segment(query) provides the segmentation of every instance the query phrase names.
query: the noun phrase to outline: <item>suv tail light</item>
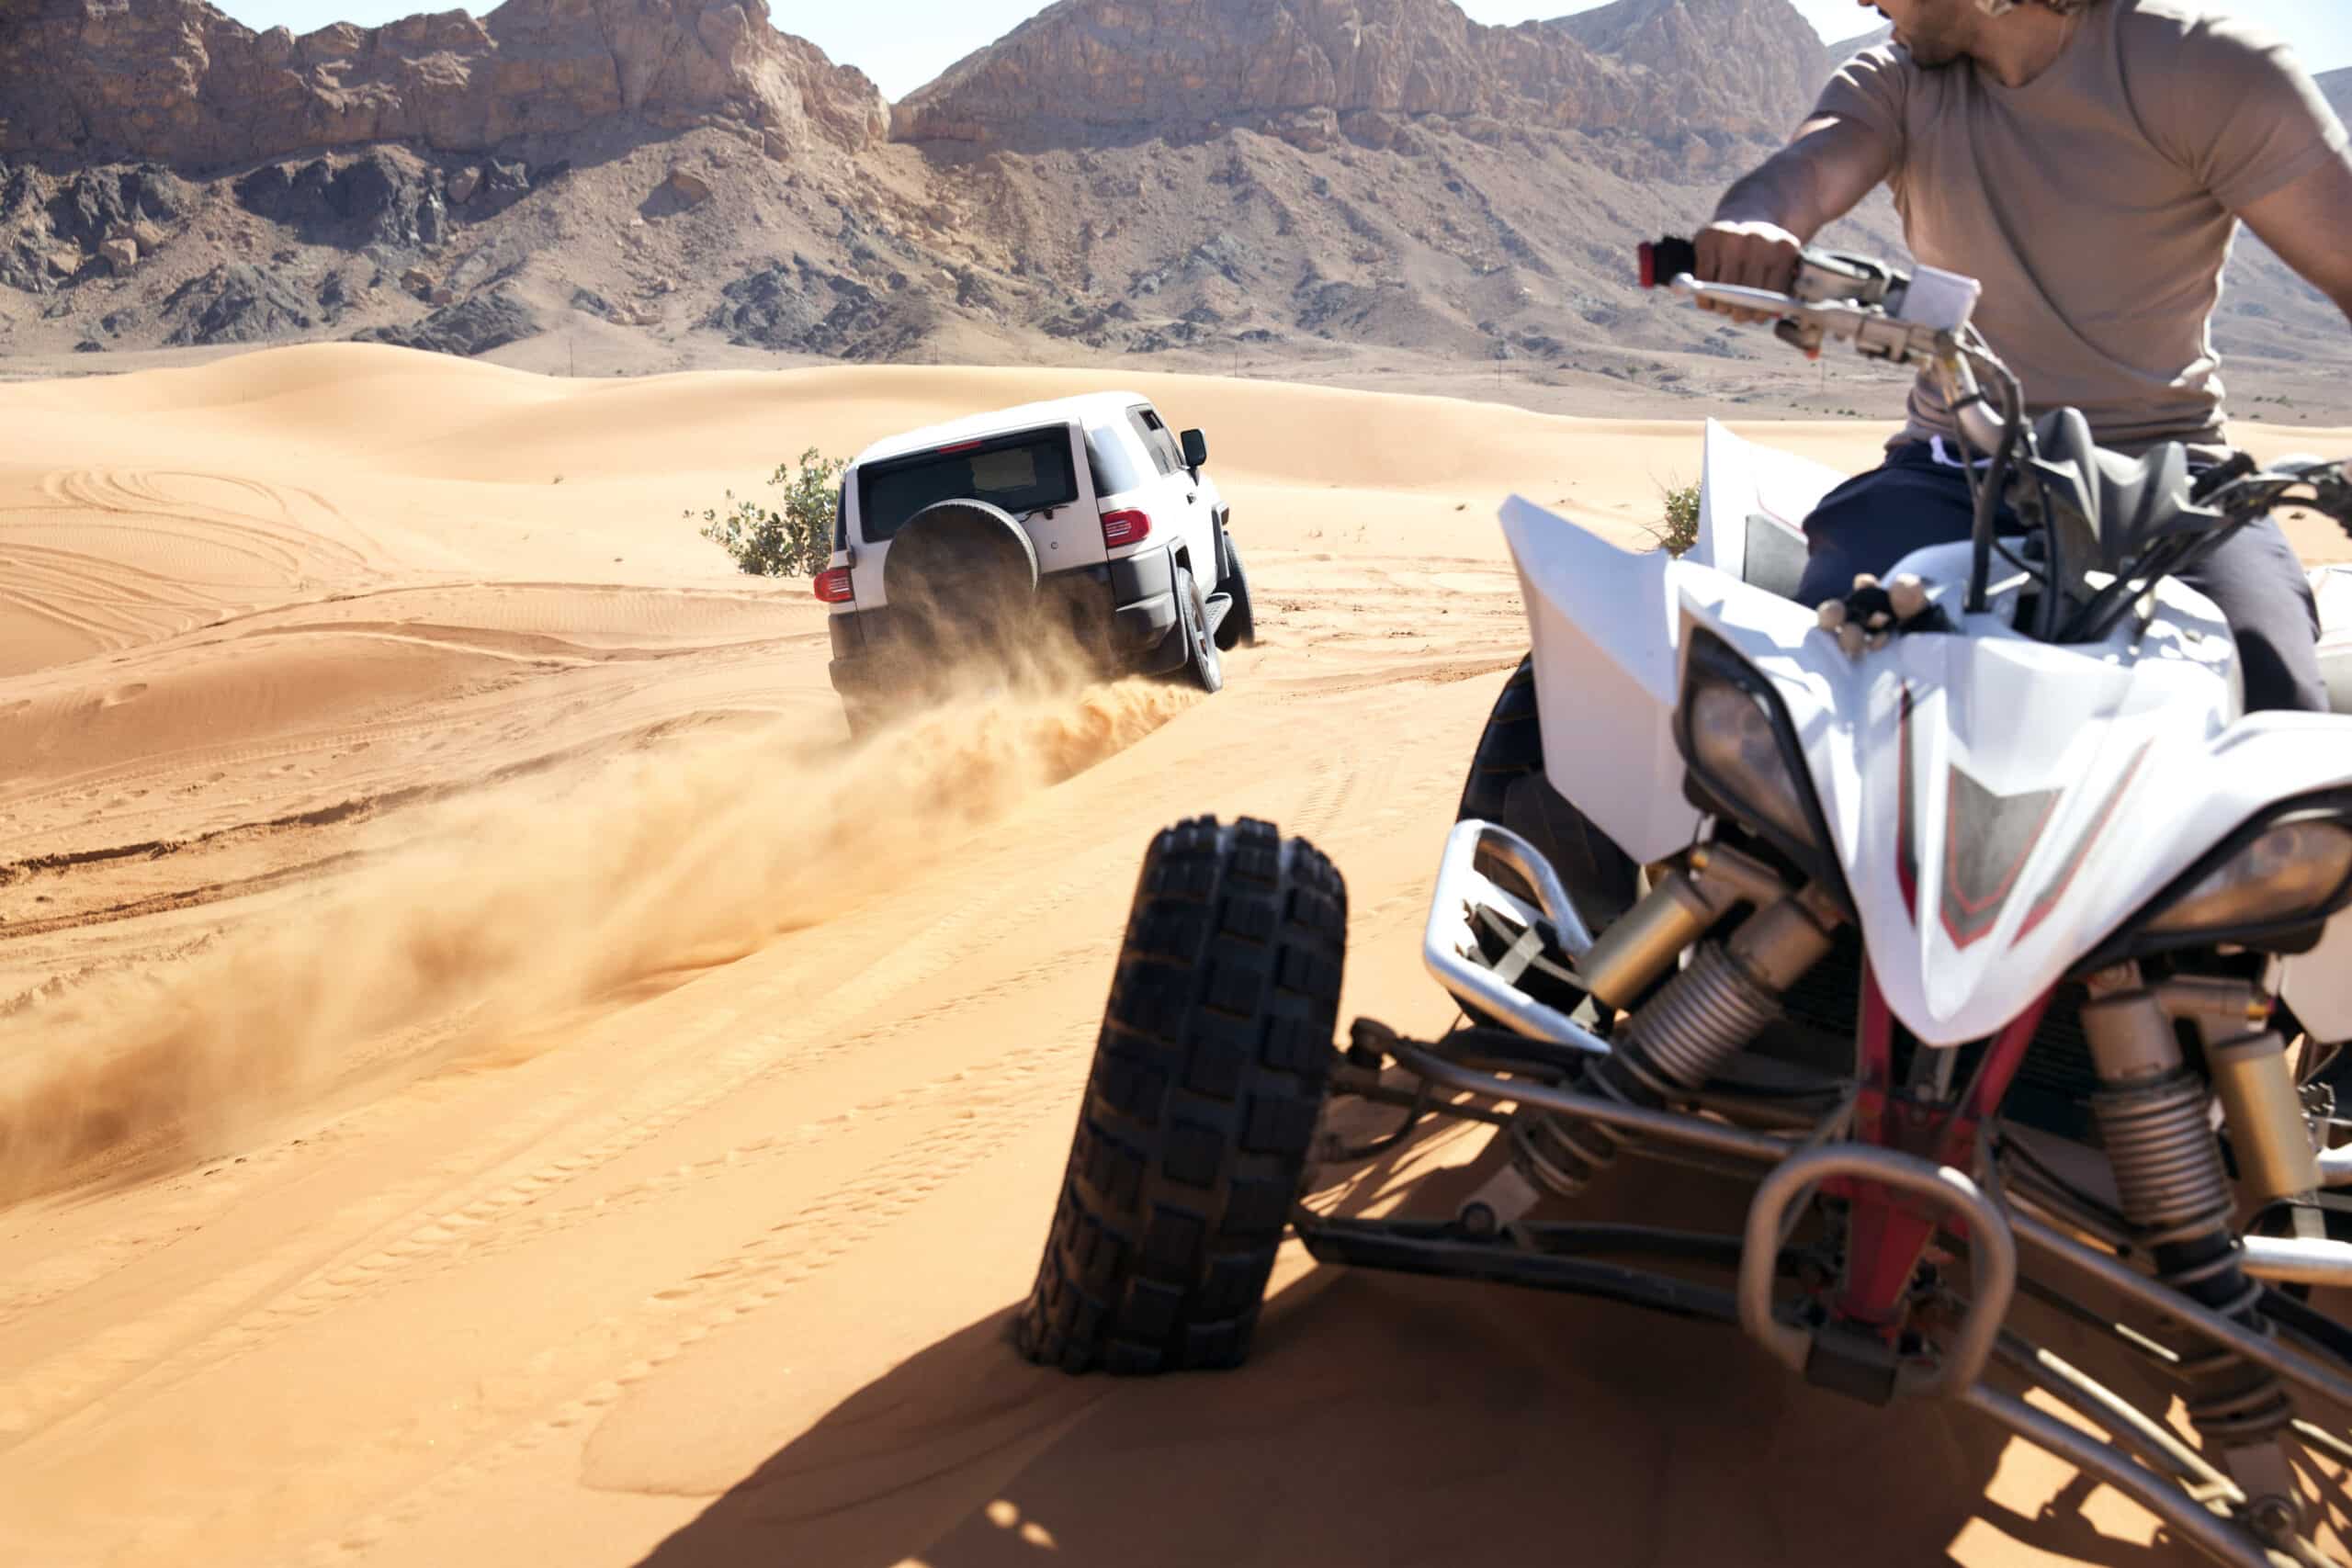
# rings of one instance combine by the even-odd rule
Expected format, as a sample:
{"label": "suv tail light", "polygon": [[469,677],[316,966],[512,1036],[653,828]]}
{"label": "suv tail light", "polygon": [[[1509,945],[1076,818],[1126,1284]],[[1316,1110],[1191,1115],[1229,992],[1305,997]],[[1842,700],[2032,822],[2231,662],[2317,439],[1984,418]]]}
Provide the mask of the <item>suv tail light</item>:
{"label": "suv tail light", "polygon": [[1106,547],[1114,548],[1135,544],[1148,537],[1151,528],[1151,521],[1146,511],[1127,509],[1102,513],[1101,517],[1102,533]]}
{"label": "suv tail light", "polygon": [[814,591],[816,598],[827,604],[853,603],[854,597],[851,571],[846,568],[834,568],[818,573],[814,580]]}

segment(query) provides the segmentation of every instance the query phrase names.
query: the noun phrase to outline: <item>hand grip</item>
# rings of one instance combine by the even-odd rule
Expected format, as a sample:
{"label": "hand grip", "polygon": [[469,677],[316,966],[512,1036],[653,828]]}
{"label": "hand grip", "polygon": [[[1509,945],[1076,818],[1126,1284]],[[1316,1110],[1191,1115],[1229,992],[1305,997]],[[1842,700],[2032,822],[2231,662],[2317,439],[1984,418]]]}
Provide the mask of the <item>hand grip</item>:
{"label": "hand grip", "polygon": [[1697,264],[1695,243],[1687,238],[1669,236],[1658,241],[1643,243],[1638,249],[1640,287],[1650,288],[1667,287],[1678,276],[1695,273]]}

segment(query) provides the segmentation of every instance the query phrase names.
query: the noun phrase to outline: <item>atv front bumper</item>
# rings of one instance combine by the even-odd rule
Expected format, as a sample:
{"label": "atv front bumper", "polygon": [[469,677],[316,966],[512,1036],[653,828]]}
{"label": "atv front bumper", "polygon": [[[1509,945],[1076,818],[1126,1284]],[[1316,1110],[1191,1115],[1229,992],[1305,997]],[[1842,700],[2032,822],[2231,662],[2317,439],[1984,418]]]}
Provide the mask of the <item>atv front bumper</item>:
{"label": "atv front bumper", "polygon": [[[1295,1202],[1292,1231],[1317,1262],[1567,1292],[1734,1326],[1809,1383],[1879,1406],[1922,1396],[1963,1405],[2139,1502],[2211,1560],[2241,1568],[2323,1561],[2256,1487],[2267,1472],[2236,1475],[2229,1450],[2202,1454],[2159,1417],[2033,1341],[2012,1306],[2025,1294],[2164,1368],[2233,1364],[2257,1370],[2324,1411],[2352,1410],[2352,1330],[2281,1286],[2333,1282],[2346,1244],[2245,1236],[2239,1243],[2256,1293],[2226,1314],[2148,1275],[2132,1244],[2075,1225],[2030,1190],[2005,1182],[1997,1139],[1973,1145],[1975,1173],[1879,1142],[1859,1117],[1858,1079],[1834,1077],[1799,1099],[1766,1075],[1723,1073],[1697,1089],[1638,1104],[1584,1066],[1623,1047],[1642,1014],[1597,1030],[1537,999],[1521,984],[1534,949],[1577,966],[1592,949],[1552,870],[1533,844],[1496,824],[1468,819],[1450,838],[1423,936],[1427,967],[1462,1007],[1494,1019],[1423,1043],[1362,1018],[1329,1080],[1329,1098],[1397,1108],[1403,1126],[1368,1144],[1345,1143],[1328,1116],[1317,1141],[1325,1162],[1348,1167],[1387,1156],[1428,1121],[1487,1122],[1512,1151],[1448,1219],[1364,1218]],[[1545,1224],[1533,1217],[1543,1195],[1518,1157],[1521,1133],[1538,1118],[1611,1130],[1619,1154],[1700,1168],[1747,1190],[1745,1224],[1723,1235],[1617,1223]],[[1909,1314],[1892,1326],[1841,1314],[1846,1269],[1873,1213],[1917,1220],[1933,1242],[1897,1281]],[[2343,1461],[2352,1447],[2329,1425],[2296,1419],[2291,1437]],[[1481,850],[1520,873],[1537,895],[1530,905],[1477,869]],[[2010,1391],[2021,1383],[2092,1422],[2103,1438],[2060,1420]],[[1491,918],[1514,940],[1482,942]]]}

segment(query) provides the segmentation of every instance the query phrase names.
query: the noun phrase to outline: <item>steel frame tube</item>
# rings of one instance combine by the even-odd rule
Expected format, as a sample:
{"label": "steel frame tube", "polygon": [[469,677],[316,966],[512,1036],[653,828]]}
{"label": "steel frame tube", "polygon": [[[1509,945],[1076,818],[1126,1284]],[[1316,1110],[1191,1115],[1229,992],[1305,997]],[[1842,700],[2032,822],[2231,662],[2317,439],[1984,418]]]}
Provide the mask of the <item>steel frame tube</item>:
{"label": "steel frame tube", "polygon": [[1454,1065],[1418,1045],[1398,1042],[1390,1053],[1401,1066],[1432,1082],[1494,1100],[1512,1101],[1614,1127],[1682,1142],[1732,1156],[1777,1164],[1791,1154],[1794,1146],[1780,1139],[1670,1111],[1651,1110],[1539,1084],[1509,1079]]}
{"label": "steel frame tube", "polygon": [[2046,1348],[2004,1330],[1996,1341],[1996,1355],[2018,1373],[2091,1419],[2110,1428],[2110,1440],[2122,1447],[2127,1432],[2141,1460],[2167,1468],[2194,1501],[2207,1503],[2200,1490],[2227,1502],[2244,1502],[2244,1491],[2161,1422],[2139,1410],[2120,1394]]}
{"label": "steel frame tube", "polygon": [[2209,1311],[2109,1256],[2079,1244],[2031,1216],[2013,1210],[2007,1218],[2015,1236],[2044,1256],[2072,1265],[2148,1309],[2191,1330],[2343,1408],[2352,1411],[2352,1379],[2314,1365],[2271,1338]]}
{"label": "steel frame tube", "polygon": [[[1557,1010],[1536,1001],[1485,966],[1466,958],[1460,948],[1462,908],[1469,902],[1525,908],[1477,872],[1475,862],[1481,848],[1490,851],[1527,879],[1537,894],[1542,914],[1553,924],[1572,960],[1582,958],[1593,942],[1549,863],[1526,839],[1496,824],[1472,818],[1459,823],[1449,836],[1442,856],[1424,931],[1424,964],[1441,986],[1459,1001],[1501,1021],[1515,1032],[1568,1046],[1590,1055],[1609,1055],[1609,1043]],[[1464,887],[1476,884],[1493,897],[1465,897]]]}
{"label": "steel frame tube", "polygon": [[2352,1287],[2352,1243],[2307,1238],[2249,1236],[2243,1238],[2242,1269],[2248,1277],[2271,1281],[2333,1287]]}
{"label": "steel frame tube", "polygon": [[2004,1392],[1978,1382],[1959,1393],[1959,1400],[2029,1441],[2138,1501],[2217,1562],[2236,1568],[2274,1568],[2267,1551],[2256,1539],[2194,1500],[2177,1484],[2132,1461],[2117,1446],[2090,1437]]}
{"label": "steel frame tube", "polygon": [[1748,1212],[1738,1285],[1741,1321],[1747,1331],[1793,1372],[1804,1373],[1812,1353],[1814,1335],[1774,1319],[1772,1286],[1784,1219],[1812,1188],[1832,1178],[1849,1177],[1905,1191],[1960,1215],[1967,1224],[1972,1282],[1969,1312],[1933,1374],[1918,1375],[1908,1366],[1899,1375],[1903,1393],[1933,1395],[1955,1393],[1976,1383],[1991,1356],[2016,1291],[2017,1258],[2006,1217],[1969,1178],[1957,1170],[1884,1148],[1832,1145],[1792,1156],[1767,1176],[1755,1193]]}

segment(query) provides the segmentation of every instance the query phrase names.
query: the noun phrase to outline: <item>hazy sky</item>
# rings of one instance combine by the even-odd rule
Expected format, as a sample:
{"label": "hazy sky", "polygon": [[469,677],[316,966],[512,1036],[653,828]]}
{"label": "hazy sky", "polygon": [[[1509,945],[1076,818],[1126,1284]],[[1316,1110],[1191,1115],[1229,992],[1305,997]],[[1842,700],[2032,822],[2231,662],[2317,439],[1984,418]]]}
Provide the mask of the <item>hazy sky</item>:
{"label": "hazy sky", "polygon": [[[835,60],[863,68],[894,99],[916,89],[964,55],[992,41],[1044,6],[1044,0],[769,0],[776,26],[814,40]],[[2342,0],[2208,0],[2225,10],[2256,19],[2285,33],[2315,72],[2352,65],[2352,8]],[[419,10],[453,8],[426,0],[213,0],[226,12],[257,29],[283,24],[300,33],[345,19],[372,25]],[[1473,18],[1490,23],[1510,23],[1589,8],[1600,0],[1457,0]],[[1855,36],[1879,26],[1881,18],[1849,0],[1793,0],[1799,9],[1831,40]],[[480,15],[488,4],[463,7]]]}

